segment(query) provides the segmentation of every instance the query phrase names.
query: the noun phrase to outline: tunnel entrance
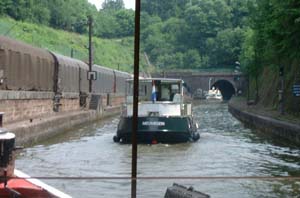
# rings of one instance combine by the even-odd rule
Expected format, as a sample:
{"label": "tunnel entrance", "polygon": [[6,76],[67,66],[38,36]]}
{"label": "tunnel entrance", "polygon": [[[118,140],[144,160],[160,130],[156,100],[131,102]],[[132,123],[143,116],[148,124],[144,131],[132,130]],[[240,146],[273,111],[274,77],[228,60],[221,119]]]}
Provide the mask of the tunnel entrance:
{"label": "tunnel entrance", "polygon": [[212,87],[216,87],[215,88],[219,89],[223,97],[223,100],[230,100],[230,99],[235,93],[235,89],[233,85],[229,81],[225,80],[219,80],[213,84]]}

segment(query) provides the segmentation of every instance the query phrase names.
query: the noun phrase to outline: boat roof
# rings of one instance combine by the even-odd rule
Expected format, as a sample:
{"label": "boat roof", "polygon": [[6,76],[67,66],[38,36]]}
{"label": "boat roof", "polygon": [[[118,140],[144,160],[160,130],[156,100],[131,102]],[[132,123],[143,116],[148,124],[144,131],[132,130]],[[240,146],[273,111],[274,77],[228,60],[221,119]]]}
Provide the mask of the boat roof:
{"label": "boat roof", "polygon": [[[158,80],[156,81],[167,82],[183,82],[183,81],[182,79],[168,78],[140,78],[139,81],[142,82],[150,82],[154,81]],[[127,81],[133,81],[133,79],[127,79]]]}

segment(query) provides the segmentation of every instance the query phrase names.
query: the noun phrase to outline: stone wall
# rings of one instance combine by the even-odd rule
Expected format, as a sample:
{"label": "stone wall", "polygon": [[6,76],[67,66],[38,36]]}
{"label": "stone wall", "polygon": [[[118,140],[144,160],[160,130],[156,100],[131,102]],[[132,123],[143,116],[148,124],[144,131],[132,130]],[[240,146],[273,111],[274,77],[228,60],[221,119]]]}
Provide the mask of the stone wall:
{"label": "stone wall", "polygon": [[31,100],[25,99],[21,99],[23,100],[0,100],[0,111],[4,113],[4,117],[3,122],[4,124],[20,120],[35,118],[36,116],[46,114],[52,114],[53,110],[52,109],[52,100],[44,99],[35,99]]}
{"label": "stone wall", "polygon": [[[29,145],[47,139],[72,128],[77,125],[82,124],[118,114],[121,110],[120,106],[124,101],[124,96],[117,94],[110,94],[108,98],[106,94],[101,94],[99,108],[96,110],[90,110],[89,107],[90,97],[87,98],[85,107],[80,107],[79,95],[75,93],[64,93],[60,101],[59,112],[53,112],[53,99],[54,95],[52,93],[38,92],[24,92],[0,91],[0,112],[4,112],[3,121],[3,126],[12,132],[16,134],[17,143],[21,145]],[[109,97],[109,103],[106,102]]]}
{"label": "stone wall", "polygon": [[259,115],[252,113],[236,108],[233,104],[229,103],[229,112],[235,117],[244,123],[260,131],[286,139],[298,144],[300,144],[300,125],[290,123],[278,120],[272,118]]}
{"label": "stone wall", "polygon": [[3,122],[5,124],[21,120],[28,119],[28,120],[36,117],[40,115],[49,114],[51,115],[53,112],[53,102],[52,100],[53,96],[53,92],[39,92],[19,91],[0,91],[0,111],[4,113]]}
{"label": "stone wall", "polygon": [[33,119],[32,122],[27,121],[23,121],[12,124],[5,126],[9,132],[13,132],[16,136],[16,144],[24,146],[25,145],[31,145],[41,141],[46,140],[59,134],[71,129],[77,125],[86,123],[97,119],[99,117],[95,111],[91,111],[83,110],[85,111],[80,111],[64,113],[58,113],[53,116],[44,117],[37,119]]}
{"label": "stone wall", "polygon": [[[55,115],[55,112],[53,110],[53,100],[54,94],[51,92],[44,92],[22,91],[0,91],[0,112],[4,112],[3,123],[6,124],[23,120],[28,120],[35,119],[39,117],[47,115],[48,116]],[[85,108],[80,106],[79,97],[79,93],[63,93],[61,100],[60,98],[59,112],[68,112],[82,110]],[[101,94],[101,109],[109,109],[112,107],[119,107],[124,101],[124,96],[117,94]],[[90,98],[88,97],[86,100],[86,105],[85,110],[89,107]],[[109,97],[109,103],[107,100]]]}
{"label": "stone wall", "polygon": [[[6,124],[23,120],[27,120],[34,119],[38,117],[46,115],[49,116],[56,114],[53,110],[53,100],[54,94],[51,92],[45,92],[23,91],[0,91],[0,112],[4,112],[3,123]],[[60,104],[59,112],[66,112],[73,111],[81,109],[79,102],[79,98],[78,94],[63,94],[63,98],[60,100]]]}
{"label": "stone wall", "polygon": [[[125,97],[123,95],[117,94],[103,94],[102,96],[101,94],[102,100],[102,105],[103,107],[110,106],[119,106],[123,103],[125,102]],[[108,100],[110,101],[107,101]]]}

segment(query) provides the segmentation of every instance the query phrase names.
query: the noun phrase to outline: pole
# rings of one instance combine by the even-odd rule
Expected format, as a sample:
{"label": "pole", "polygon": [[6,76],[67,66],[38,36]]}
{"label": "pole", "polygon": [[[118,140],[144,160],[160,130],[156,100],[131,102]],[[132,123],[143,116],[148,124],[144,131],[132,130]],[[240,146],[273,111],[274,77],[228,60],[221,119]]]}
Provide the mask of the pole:
{"label": "pole", "polygon": [[250,76],[251,75],[247,74],[247,105],[250,99]]}
{"label": "pole", "polygon": [[279,69],[280,83],[279,98],[279,110],[281,115],[284,115],[284,67],[282,66],[281,65]]}
{"label": "pole", "polygon": [[[92,25],[93,21],[92,16],[89,16],[88,19],[89,36],[89,44],[88,48],[89,52],[89,72],[93,71],[92,70],[93,61],[92,46]],[[92,80],[90,76],[89,78],[89,91],[91,94],[92,90]]]}
{"label": "pole", "polygon": [[211,82],[212,78],[210,76],[209,81],[209,88],[208,86],[209,89],[208,90],[212,89],[211,88]]}
{"label": "pole", "polygon": [[134,55],[134,84],[133,105],[133,109],[132,130],[132,165],[131,186],[131,198],[136,198],[136,188],[137,182],[136,178],[137,174],[137,138],[138,116],[138,103],[139,71],[139,61],[140,39],[140,0],[136,0],[135,17],[135,24]]}

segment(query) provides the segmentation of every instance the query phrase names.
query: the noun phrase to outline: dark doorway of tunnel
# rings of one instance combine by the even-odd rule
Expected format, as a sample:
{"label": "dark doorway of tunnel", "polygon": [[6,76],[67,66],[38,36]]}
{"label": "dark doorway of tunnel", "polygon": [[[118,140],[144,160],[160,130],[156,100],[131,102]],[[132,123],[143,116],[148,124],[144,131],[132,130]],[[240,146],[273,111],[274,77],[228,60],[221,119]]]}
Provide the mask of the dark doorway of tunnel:
{"label": "dark doorway of tunnel", "polygon": [[225,80],[219,80],[215,82],[212,86],[212,87],[216,87],[215,88],[220,90],[221,94],[222,94],[223,100],[230,100],[230,99],[235,93],[235,89],[233,85],[229,81]]}

